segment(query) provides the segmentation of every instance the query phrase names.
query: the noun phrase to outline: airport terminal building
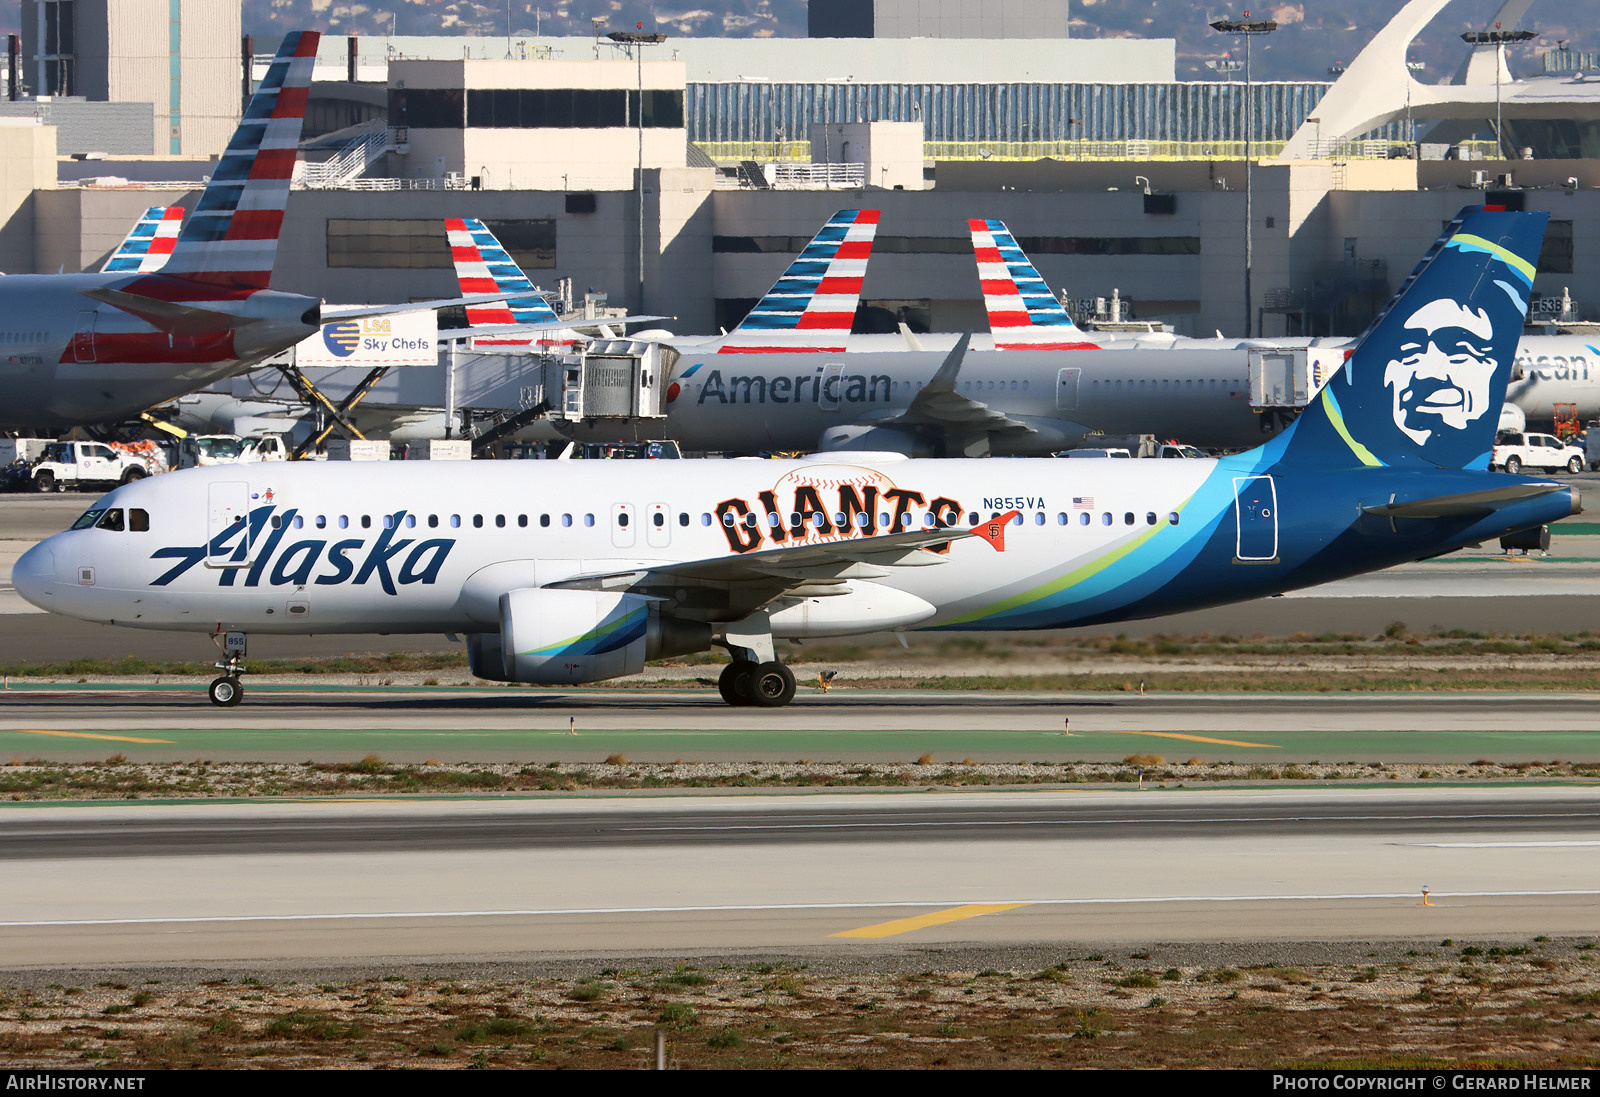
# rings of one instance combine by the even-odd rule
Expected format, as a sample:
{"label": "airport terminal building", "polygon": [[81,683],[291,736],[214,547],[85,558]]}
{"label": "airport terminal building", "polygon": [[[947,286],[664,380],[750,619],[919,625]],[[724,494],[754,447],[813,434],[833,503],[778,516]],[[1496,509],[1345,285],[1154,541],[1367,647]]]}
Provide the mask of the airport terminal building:
{"label": "airport terminal building", "polygon": [[[732,327],[825,220],[842,207],[883,211],[859,321],[877,330],[983,330],[986,323],[967,230],[968,218],[1004,219],[1056,291],[1074,300],[1121,296],[1139,316],[1194,335],[1349,333],[1364,327],[1456,210],[1485,196],[1552,215],[1536,293],[1557,300],[1565,290],[1583,315],[1600,317],[1600,272],[1579,238],[1600,212],[1600,160],[1477,158],[1472,146],[1416,143],[1417,123],[1392,119],[1348,135],[1313,114],[1331,85],[1174,81],[1172,41],[1049,39],[1050,26],[965,28],[960,39],[929,35],[890,51],[866,37],[749,40],[687,39],[615,44],[605,39],[323,39],[306,147],[278,253],[274,287],[351,303],[449,296],[457,289],[442,225],[447,216],[484,219],[546,290],[567,278],[579,300],[590,290],[631,311],[672,316],[671,329],[689,335]],[[168,153],[130,156],[62,146],[62,132],[17,101],[0,126],[0,269],[19,272],[95,268],[147,205],[193,202],[210,160]],[[903,32],[905,11],[880,3],[875,33]],[[1317,122],[1316,140],[1292,160],[1275,156]],[[1245,301],[1247,205],[1252,296]],[[1444,0],[1414,0],[1405,10],[1442,7]],[[1242,117],[1251,117],[1248,161]]]}

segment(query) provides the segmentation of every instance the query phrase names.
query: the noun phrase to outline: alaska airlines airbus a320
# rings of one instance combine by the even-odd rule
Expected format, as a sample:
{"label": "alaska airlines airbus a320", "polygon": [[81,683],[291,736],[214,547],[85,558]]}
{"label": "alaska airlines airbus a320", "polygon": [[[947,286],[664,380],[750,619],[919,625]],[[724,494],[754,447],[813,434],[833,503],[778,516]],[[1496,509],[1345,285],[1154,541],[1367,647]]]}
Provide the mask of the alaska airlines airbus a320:
{"label": "alaska airlines airbus a320", "polygon": [[209,691],[214,703],[237,703],[247,633],[465,633],[473,672],[487,679],[565,686],[637,673],[649,659],[724,647],[734,657],[719,683],[729,703],[780,706],[794,697],[794,676],[775,656],[774,640],[895,629],[983,630],[1052,628],[1145,618],[1269,595],[1452,551],[1575,513],[1577,493],[1562,483],[1485,471],[1529,296],[1546,215],[1468,210],[1450,226],[1309,408],[1271,443],[1229,458],[1185,461],[918,460],[864,453],[782,461],[540,462],[246,465],[182,471],[123,486],[98,500],[72,528],[28,550],[13,570],[16,591],[41,608],[87,620],[139,628],[227,634],[232,657]]}

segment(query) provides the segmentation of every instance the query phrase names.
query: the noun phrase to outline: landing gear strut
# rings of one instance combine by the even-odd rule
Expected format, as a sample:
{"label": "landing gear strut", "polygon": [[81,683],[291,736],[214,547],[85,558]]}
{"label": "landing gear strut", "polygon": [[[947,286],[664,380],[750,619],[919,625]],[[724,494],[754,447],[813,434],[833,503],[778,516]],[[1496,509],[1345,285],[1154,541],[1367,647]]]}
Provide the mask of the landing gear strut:
{"label": "landing gear strut", "polygon": [[239,632],[230,632],[224,635],[223,649],[227,656],[226,661],[214,664],[216,668],[223,671],[223,675],[213,680],[208,687],[208,697],[213,704],[222,707],[230,707],[238,705],[244,697],[244,689],[240,679],[245,670],[242,662],[246,652],[246,634]]}
{"label": "landing gear strut", "polygon": [[773,645],[769,614],[758,610],[748,618],[725,627],[723,644],[733,656],[733,660],[723,671],[717,684],[723,700],[732,706],[779,707],[789,704],[795,696],[796,685],[793,673],[777,659]]}

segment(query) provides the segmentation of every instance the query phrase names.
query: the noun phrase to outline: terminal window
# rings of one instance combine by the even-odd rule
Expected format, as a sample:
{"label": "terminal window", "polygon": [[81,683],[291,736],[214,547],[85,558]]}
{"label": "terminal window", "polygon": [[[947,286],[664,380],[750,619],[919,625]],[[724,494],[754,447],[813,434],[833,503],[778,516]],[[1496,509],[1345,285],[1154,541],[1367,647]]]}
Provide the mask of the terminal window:
{"label": "terminal window", "polygon": [[[350,219],[329,218],[326,233],[327,264],[329,268],[451,269],[452,261],[442,220]],[[547,219],[524,219],[516,220],[489,220],[485,222],[511,255],[524,269],[553,269],[556,264],[556,237],[554,221]]]}

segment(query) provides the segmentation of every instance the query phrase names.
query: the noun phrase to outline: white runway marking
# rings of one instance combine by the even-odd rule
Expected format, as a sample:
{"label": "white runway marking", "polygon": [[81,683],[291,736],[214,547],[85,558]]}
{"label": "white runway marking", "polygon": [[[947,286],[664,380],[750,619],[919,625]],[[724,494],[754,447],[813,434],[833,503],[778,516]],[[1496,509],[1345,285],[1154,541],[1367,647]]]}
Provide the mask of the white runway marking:
{"label": "white runway marking", "polygon": [[[17,921],[0,922],[0,929],[119,925],[208,924],[377,919],[381,920],[503,917],[541,917],[704,913],[760,913],[764,912],[941,908],[972,904],[971,897],[933,901],[900,901],[800,904],[623,907],[434,911],[346,912],[309,914],[210,916],[147,918]],[[1037,899],[1023,898],[984,900],[985,904],[1020,906],[1078,906],[1082,905],[1326,901],[1417,899],[1420,891],[1399,892],[1268,895],[1143,897],[1099,897],[1064,899]],[[1600,890],[1497,891],[1433,893],[1431,899],[1558,897],[1600,897]]]}

